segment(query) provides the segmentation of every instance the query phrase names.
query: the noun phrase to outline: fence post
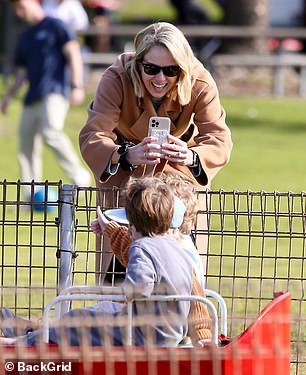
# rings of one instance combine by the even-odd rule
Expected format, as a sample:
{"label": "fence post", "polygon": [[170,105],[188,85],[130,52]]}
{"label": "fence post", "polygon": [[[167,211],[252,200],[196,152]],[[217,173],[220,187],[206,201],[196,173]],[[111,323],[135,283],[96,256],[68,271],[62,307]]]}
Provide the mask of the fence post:
{"label": "fence post", "polygon": [[300,97],[305,98],[306,94],[306,66],[301,66],[300,75],[300,82],[299,93]]}
{"label": "fence post", "polygon": [[[59,292],[64,289],[72,285],[72,264],[75,253],[73,246],[73,241],[75,218],[74,201],[75,185],[64,184],[60,192],[60,208],[59,231],[60,233],[58,255],[59,261]],[[68,311],[69,311],[70,302],[66,302],[59,304],[55,311],[55,314],[58,318]]]}
{"label": "fence post", "polygon": [[273,74],[273,86],[272,90],[273,92],[273,96],[277,97],[281,97],[284,95],[284,91],[283,72],[283,67],[281,66],[275,66]]}

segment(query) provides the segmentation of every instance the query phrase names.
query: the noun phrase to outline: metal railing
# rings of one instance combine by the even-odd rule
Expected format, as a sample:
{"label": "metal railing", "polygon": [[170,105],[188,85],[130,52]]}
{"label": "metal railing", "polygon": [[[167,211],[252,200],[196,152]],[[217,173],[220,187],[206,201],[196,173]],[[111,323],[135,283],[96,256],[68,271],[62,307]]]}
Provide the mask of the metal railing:
{"label": "metal railing", "polygon": [[[197,248],[206,261],[206,287],[219,293],[225,300],[228,310],[228,334],[231,338],[241,333],[273,297],[273,291],[290,291],[292,300],[291,325],[291,373],[301,375],[305,373],[306,365],[305,313],[306,309],[305,293],[306,275],[306,192],[225,191],[219,190],[198,192],[205,204],[198,212],[194,235],[196,239],[204,236],[208,239],[207,249]],[[32,184],[33,198],[36,187],[47,185],[57,190],[59,198],[53,211],[48,211],[48,204],[44,204],[42,212],[34,209],[35,202],[24,202],[21,197],[22,184],[3,181],[0,185],[0,247],[1,261],[0,272],[2,285],[1,306],[11,307],[18,315],[41,316],[44,306],[64,288],[74,285],[95,285],[97,270],[95,265],[96,253],[96,243],[94,234],[90,231],[90,223],[96,216],[96,188],[77,188],[73,186],[63,186],[59,183]],[[112,206],[106,206],[106,200],[101,200],[102,209],[118,207],[120,200],[120,190],[113,189],[100,193],[112,195]],[[199,229],[198,222],[205,220],[208,224],[206,229]]]}

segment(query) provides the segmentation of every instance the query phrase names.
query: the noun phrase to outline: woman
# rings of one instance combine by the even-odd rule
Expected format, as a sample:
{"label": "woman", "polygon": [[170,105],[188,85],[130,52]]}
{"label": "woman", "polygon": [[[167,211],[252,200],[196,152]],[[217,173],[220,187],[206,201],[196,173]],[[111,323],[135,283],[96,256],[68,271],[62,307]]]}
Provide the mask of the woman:
{"label": "woman", "polygon": [[[228,162],[232,147],[230,131],[225,122],[225,113],[220,103],[218,90],[212,76],[196,58],[188,42],[182,32],[170,23],[160,22],[148,26],[137,34],[134,41],[135,52],[121,54],[115,63],[105,71],[98,86],[95,97],[88,109],[88,119],[80,134],[80,146],[83,157],[94,174],[98,187],[124,187],[129,177],[155,174],[159,172],[184,174],[199,190],[210,186],[212,180],[219,170]],[[171,118],[171,128],[167,143],[160,146],[157,142],[157,138],[147,136],[149,120],[151,116],[162,116]],[[105,243],[102,252],[110,254],[102,259],[102,273],[106,270],[112,256]]]}

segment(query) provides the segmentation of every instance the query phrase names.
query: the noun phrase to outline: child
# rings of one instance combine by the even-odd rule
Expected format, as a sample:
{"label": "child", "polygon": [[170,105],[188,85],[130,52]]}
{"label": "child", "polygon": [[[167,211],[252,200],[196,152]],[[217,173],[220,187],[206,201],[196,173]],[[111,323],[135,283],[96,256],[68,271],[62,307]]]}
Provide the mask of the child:
{"label": "child", "polygon": [[184,249],[187,251],[191,258],[196,275],[202,289],[204,290],[205,288],[204,271],[201,259],[198,251],[195,246],[191,236],[192,230],[195,227],[196,217],[198,210],[198,199],[195,188],[193,183],[184,176],[177,173],[162,173],[159,175],[155,175],[162,179],[166,184],[170,186],[173,192],[186,206],[186,210],[183,222],[179,229],[183,244]]}
{"label": "child", "polygon": [[[181,225],[185,211],[185,207],[173,194],[170,187],[158,178],[152,177],[132,179],[128,182],[125,192],[125,207],[128,220],[131,245],[128,252],[127,269],[125,279],[122,285],[122,291],[128,297],[148,297],[155,294],[172,295],[191,295],[193,281],[192,274],[192,265],[188,256],[172,235],[168,234],[172,222],[176,228]],[[186,335],[188,326],[187,321],[190,302],[134,302],[134,315],[137,315],[137,322],[142,319],[142,325],[138,324],[134,327],[133,345],[177,346]],[[68,333],[71,345],[80,345],[79,335],[81,330],[71,323],[71,318],[78,317],[83,319],[89,316],[103,320],[109,317],[126,317],[126,305],[118,303],[105,303],[101,302],[93,308],[79,309],[73,310],[64,316],[61,320],[65,327],[69,327]],[[115,345],[124,345],[124,335],[119,326],[115,326],[110,329],[102,331],[91,323],[87,328],[87,338],[89,333],[91,345],[102,345],[106,342],[111,342]],[[32,331],[22,338],[27,345],[36,345],[40,331]],[[57,328],[50,328],[50,343],[60,343]],[[17,339],[0,338],[0,343],[10,345],[15,344]],[[105,341],[109,336],[113,336],[109,340]]]}
{"label": "child", "polygon": [[[173,233],[188,255],[192,262],[194,273],[192,295],[196,295],[205,296],[203,289],[205,285],[203,268],[199,254],[193,243],[190,235],[195,223],[197,208],[197,196],[193,184],[183,176],[175,173],[161,174],[158,177],[170,187],[173,192],[186,206],[186,210],[182,224],[178,228],[172,228]],[[128,253],[131,240],[127,227],[118,225],[118,221],[126,225],[126,221],[118,218],[118,210],[113,211],[116,215],[115,221],[109,221],[102,213],[99,206],[97,210],[97,217],[91,224],[92,230],[98,235],[104,235],[109,237],[112,250],[122,265],[126,267],[128,263]],[[194,346],[201,346],[211,339],[211,321],[206,306],[199,302],[192,302],[189,315],[189,335]]]}

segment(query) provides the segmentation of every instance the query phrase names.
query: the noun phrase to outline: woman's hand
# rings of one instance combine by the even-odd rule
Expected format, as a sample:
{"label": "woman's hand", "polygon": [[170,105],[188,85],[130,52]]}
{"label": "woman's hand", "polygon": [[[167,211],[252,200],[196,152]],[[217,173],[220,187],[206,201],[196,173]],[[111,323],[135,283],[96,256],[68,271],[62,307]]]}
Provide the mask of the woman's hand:
{"label": "woman's hand", "polygon": [[146,164],[151,165],[159,164],[162,156],[161,147],[157,142],[158,139],[156,137],[148,136],[143,139],[140,143],[134,146],[128,148],[127,154],[127,158],[128,162],[134,165]]}
{"label": "woman's hand", "polygon": [[165,159],[174,163],[176,163],[182,165],[188,166],[193,164],[193,152],[187,147],[187,143],[176,137],[172,135],[168,136],[169,143],[162,144],[162,154]]}

